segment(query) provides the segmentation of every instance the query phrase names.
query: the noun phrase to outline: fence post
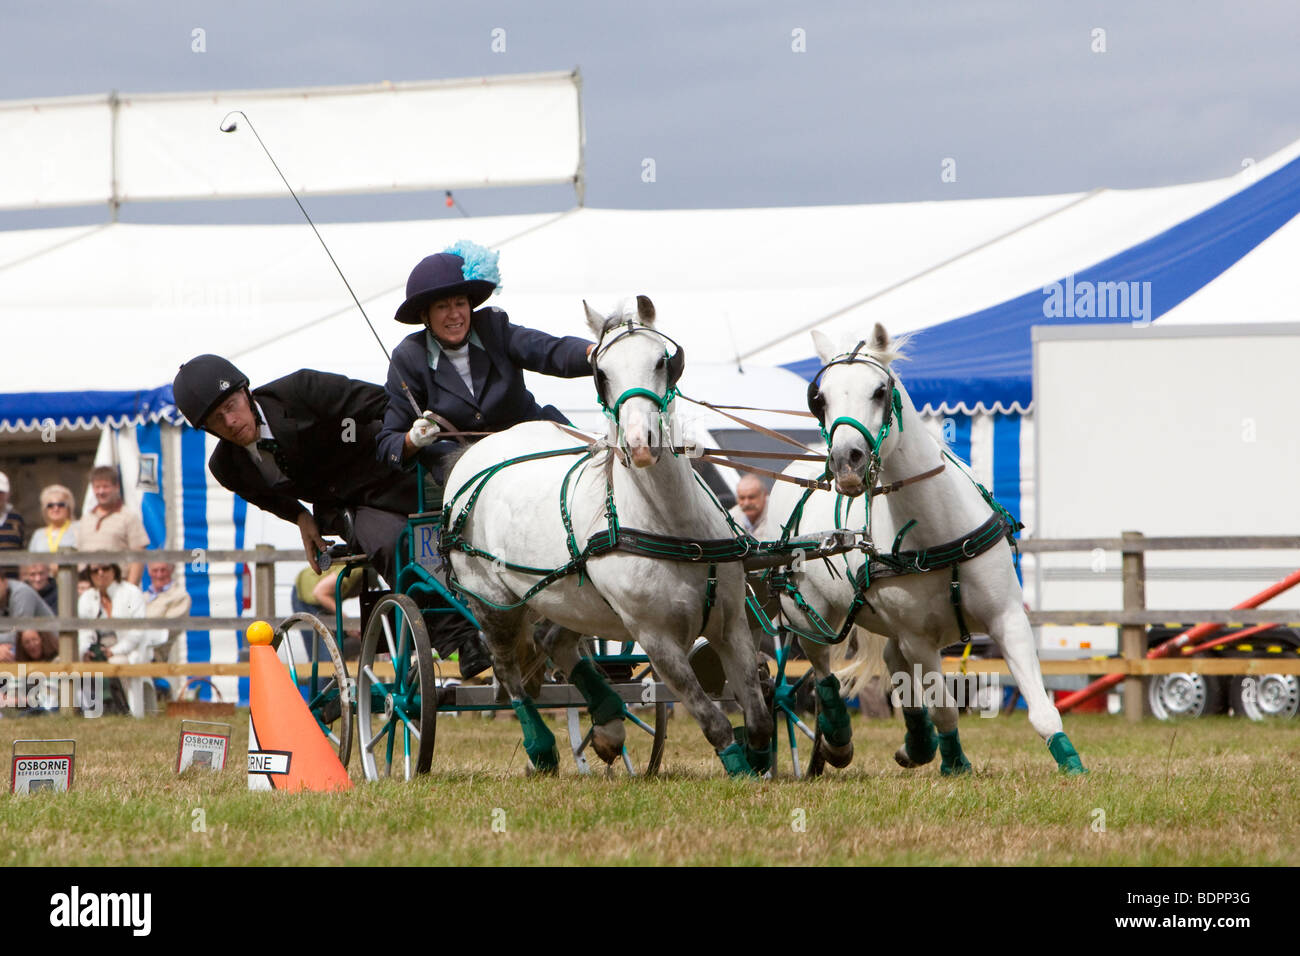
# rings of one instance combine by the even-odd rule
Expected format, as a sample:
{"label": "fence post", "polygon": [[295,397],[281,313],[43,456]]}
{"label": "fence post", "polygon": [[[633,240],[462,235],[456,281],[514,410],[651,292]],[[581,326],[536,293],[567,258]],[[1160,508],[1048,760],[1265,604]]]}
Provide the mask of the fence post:
{"label": "fence post", "polygon": [[[1125,550],[1122,553],[1123,608],[1126,611],[1145,610],[1145,567],[1143,550]],[[1143,678],[1134,674],[1125,678],[1123,696],[1125,717],[1130,722],[1140,721],[1144,712]],[[1120,628],[1122,657],[1131,662],[1146,657],[1146,628],[1140,625],[1125,625]],[[1144,536],[1141,532],[1126,531],[1121,534],[1125,542],[1139,543]]]}
{"label": "fence post", "polygon": [[[77,569],[75,564],[60,564],[56,571],[57,593],[57,616],[65,618],[77,617]],[[63,662],[75,662],[78,658],[77,651],[78,631],[60,631],[58,639],[59,643],[58,661]]]}
{"label": "fence post", "polygon": [[267,544],[259,544],[254,547],[257,555],[254,560],[254,613],[256,618],[275,625],[274,619],[275,611],[275,562],[265,555],[274,551],[274,546]]}

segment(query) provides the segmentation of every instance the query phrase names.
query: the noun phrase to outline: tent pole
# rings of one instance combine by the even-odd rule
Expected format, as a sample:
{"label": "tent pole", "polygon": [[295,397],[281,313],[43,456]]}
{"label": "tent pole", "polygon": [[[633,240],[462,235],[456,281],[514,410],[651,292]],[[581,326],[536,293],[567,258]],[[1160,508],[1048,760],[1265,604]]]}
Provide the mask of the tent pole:
{"label": "tent pole", "polygon": [[111,179],[109,205],[111,222],[117,223],[119,217],[118,178],[117,170],[118,151],[117,147],[118,141],[119,97],[117,91],[113,90],[109,95],[108,101],[110,112],[110,173]]}

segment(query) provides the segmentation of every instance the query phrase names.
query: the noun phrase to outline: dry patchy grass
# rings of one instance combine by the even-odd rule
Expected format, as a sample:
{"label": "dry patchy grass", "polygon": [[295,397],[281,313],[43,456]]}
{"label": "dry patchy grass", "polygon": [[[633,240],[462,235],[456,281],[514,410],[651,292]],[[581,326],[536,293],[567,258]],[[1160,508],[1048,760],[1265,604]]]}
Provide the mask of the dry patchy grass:
{"label": "dry patchy grass", "polygon": [[[853,767],[812,782],[790,780],[786,753],[777,781],[729,781],[692,722],[672,721],[663,775],[655,779],[580,777],[569,760],[557,778],[525,778],[517,725],[512,718],[442,717],[432,775],[414,782],[359,783],[347,794],[249,793],[241,768],[248,723],[243,711],[235,721],[231,766],[223,774],[173,773],[179,725],[174,719],[0,719],[0,745],[7,751],[15,736],[78,737],[78,765],[72,793],[0,798],[0,862],[6,865],[389,864],[934,864],[1201,865],[1300,864],[1300,722],[1255,724],[1228,717],[1173,724],[1084,715],[1070,718],[1066,727],[1093,773],[1082,779],[1064,779],[1023,716],[963,722],[963,738],[976,773],[959,781],[939,777],[937,765],[903,772],[891,758],[902,737],[902,721],[855,721],[856,757]],[[195,809],[203,809],[206,830],[195,832]],[[1098,809],[1105,812],[1105,832],[1094,830]]]}

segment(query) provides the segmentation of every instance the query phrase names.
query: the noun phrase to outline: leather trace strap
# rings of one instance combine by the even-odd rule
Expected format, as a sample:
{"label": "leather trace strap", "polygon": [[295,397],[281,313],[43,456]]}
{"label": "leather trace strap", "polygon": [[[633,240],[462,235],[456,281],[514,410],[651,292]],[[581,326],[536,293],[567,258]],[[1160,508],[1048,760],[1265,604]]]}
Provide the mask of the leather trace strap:
{"label": "leather trace strap", "polygon": [[946,465],[942,462],[936,467],[923,473],[873,488],[871,494],[875,496],[889,494],[909,485],[936,476],[945,470]]}

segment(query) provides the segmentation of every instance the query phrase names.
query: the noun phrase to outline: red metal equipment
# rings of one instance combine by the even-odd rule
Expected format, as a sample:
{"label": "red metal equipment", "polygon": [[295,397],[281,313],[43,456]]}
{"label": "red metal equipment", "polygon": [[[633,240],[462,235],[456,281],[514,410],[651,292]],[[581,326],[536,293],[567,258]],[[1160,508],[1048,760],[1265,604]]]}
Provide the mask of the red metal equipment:
{"label": "red metal equipment", "polygon": [[[1148,660],[1167,657],[1193,641],[1206,637],[1222,627],[1221,623],[1208,622],[1196,625],[1149,650],[1145,656]],[[1110,674],[1098,679],[1086,687],[1057,702],[1057,711],[1064,712],[1121,682],[1128,675],[1120,674]],[[1232,608],[1234,610],[1252,609],[1300,583],[1300,569],[1284,579]],[[1239,639],[1248,633],[1244,631],[1200,645],[1196,650]],[[1259,629],[1266,629],[1275,625],[1261,625]],[[1253,627],[1249,633],[1258,633]]]}

